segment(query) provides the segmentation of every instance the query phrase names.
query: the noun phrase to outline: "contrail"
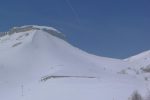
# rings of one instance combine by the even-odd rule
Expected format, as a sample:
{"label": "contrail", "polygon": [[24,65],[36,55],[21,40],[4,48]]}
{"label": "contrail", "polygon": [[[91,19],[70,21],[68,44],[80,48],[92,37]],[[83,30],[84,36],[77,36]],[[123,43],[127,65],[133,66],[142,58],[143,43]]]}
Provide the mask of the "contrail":
{"label": "contrail", "polygon": [[71,9],[73,13],[74,14],[78,24],[80,25],[80,19],[78,14],[74,8],[69,0],[65,0],[68,5]]}

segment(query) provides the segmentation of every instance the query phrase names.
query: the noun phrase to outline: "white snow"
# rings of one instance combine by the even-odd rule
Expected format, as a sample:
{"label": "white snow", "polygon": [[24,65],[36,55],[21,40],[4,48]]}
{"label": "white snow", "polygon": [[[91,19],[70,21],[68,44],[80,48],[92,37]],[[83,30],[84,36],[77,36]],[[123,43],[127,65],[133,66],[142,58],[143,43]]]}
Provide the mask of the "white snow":
{"label": "white snow", "polygon": [[[149,81],[145,81],[143,77],[143,72],[138,75],[135,72],[140,70],[137,66],[136,70],[136,62],[132,63],[131,60],[123,60],[96,56],[85,52],[71,45],[67,42],[58,36],[60,32],[55,29],[50,27],[40,26],[35,26],[34,24],[33,29],[26,30],[22,30],[16,33],[6,35],[0,38],[0,97],[3,100],[128,100],[128,98],[132,93],[133,91],[137,90],[144,95],[149,87]],[[51,78],[47,78],[45,82],[40,80],[44,77],[48,77],[51,76],[63,76],[61,77]],[[53,34],[49,33],[43,30],[44,29],[55,31]],[[29,26],[22,26],[22,27],[16,29],[25,28]]]}

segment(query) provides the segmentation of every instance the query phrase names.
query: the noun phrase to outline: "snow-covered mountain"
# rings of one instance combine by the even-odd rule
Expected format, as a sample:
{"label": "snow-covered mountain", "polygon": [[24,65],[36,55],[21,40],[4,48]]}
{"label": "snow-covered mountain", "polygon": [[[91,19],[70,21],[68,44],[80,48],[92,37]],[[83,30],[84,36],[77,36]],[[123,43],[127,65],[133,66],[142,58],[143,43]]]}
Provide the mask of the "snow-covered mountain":
{"label": "snow-covered mountain", "polygon": [[124,60],[131,62],[132,63],[134,63],[138,66],[135,66],[140,68],[145,67],[150,65],[150,64],[150,50],[148,51],[146,51],[134,56],[130,57]]}
{"label": "snow-covered mountain", "polygon": [[[101,100],[127,100],[134,90],[138,90],[141,94],[145,94],[149,88],[149,80],[145,78],[144,70],[140,66],[144,68],[148,66],[150,61],[150,53],[147,52],[124,60],[109,58],[105,57],[101,57],[87,53],[73,46],[66,41],[65,37],[62,33],[55,29],[51,27],[31,25],[26,26],[18,27],[13,28],[9,31],[1,34],[6,34],[0,38],[0,98],[3,100]],[[148,77],[147,73],[146,77]]]}

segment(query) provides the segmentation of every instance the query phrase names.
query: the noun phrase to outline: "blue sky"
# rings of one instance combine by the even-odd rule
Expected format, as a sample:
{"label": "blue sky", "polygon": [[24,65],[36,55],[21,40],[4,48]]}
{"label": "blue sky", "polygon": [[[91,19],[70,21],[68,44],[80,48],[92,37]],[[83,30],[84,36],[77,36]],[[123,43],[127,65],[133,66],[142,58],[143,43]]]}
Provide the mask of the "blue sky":
{"label": "blue sky", "polygon": [[116,58],[125,58],[141,52],[146,50],[150,50],[150,5],[150,0],[0,0],[0,31],[5,31],[14,26],[29,25],[33,24],[42,25],[52,26],[58,29],[64,33],[67,37],[68,41],[72,44],[88,52],[98,55]]}

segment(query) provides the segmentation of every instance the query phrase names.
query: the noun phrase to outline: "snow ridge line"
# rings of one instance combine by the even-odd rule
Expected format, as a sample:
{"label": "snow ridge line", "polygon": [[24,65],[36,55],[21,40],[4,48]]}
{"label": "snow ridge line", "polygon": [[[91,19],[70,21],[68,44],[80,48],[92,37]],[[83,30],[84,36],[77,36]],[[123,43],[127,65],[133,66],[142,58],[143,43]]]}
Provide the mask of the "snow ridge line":
{"label": "snow ridge line", "polygon": [[15,27],[11,29],[9,30],[11,31],[5,32],[0,32],[0,37],[6,36],[7,35],[11,35],[17,33],[29,31],[34,30],[41,30],[50,34],[54,36],[62,39],[65,40],[65,35],[60,32],[54,28],[50,27],[42,26],[32,25],[29,25],[20,27]]}

